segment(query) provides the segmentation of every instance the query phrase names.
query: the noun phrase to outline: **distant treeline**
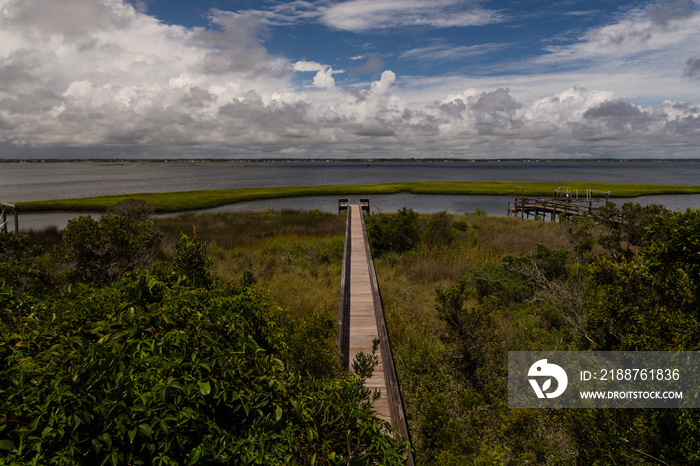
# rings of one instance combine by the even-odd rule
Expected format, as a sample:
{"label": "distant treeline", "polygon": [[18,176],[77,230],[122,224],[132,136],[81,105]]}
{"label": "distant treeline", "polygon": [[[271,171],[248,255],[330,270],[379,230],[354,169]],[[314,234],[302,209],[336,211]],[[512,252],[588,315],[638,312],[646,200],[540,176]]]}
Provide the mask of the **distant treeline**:
{"label": "distant treeline", "polygon": [[579,162],[583,163],[600,162],[662,162],[666,163],[696,161],[700,161],[700,158],[610,158],[588,159],[562,158],[423,158],[329,158],[322,157],[314,158],[220,158],[177,157],[163,158],[96,158],[47,158],[25,159],[0,159],[0,163],[258,163],[279,163],[292,162],[315,163],[379,163],[390,162],[409,163],[413,162],[422,163],[482,163],[505,162]]}

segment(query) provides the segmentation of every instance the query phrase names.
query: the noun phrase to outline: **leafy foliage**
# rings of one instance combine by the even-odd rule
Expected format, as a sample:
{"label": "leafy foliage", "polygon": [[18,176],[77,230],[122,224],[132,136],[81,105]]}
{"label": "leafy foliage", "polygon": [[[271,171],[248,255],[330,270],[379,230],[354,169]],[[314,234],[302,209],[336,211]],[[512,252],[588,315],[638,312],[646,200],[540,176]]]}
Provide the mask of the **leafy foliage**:
{"label": "leafy foliage", "polygon": [[335,323],[324,315],[314,313],[299,319],[284,319],[286,348],[281,357],[285,363],[306,378],[319,377],[333,377],[339,375],[340,368],[337,362],[339,350],[335,345],[335,338],[337,331]]}
{"label": "leafy foliage", "polygon": [[0,412],[0,441],[7,461],[19,464],[314,464],[400,464],[402,455],[399,443],[383,433],[388,427],[369,410],[369,392],[358,377],[349,375],[338,379],[303,379],[294,371],[288,371],[277,355],[284,351],[284,334],[275,320],[276,308],[264,294],[251,288],[214,291],[190,287],[175,274],[154,270],[130,274],[113,286],[97,289],[79,284],[44,302],[3,286],[0,293],[1,344],[0,361],[0,391],[4,400]]}
{"label": "leafy foliage", "polygon": [[122,277],[127,271],[150,264],[156,257],[160,247],[161,234],[155,231],[152,221],[147,219],[146,210],[132,207],[119,210],[125,215],[108,213],[95,220],[90,216],[82,216],[69,221],[63,233],[64,244],[60,251],[63,261],[70,266],[72,279],[90,283],[108,283]]}
{"label": "leafy foliage", "polygon": [[[313,314],[302,320],[291,319],[274,303],[268,292],[253,287],[252,273],[245,274],[239,286],[214,278],[205,244],[182,234],[172,251],[149,269],[143,268],[157,255],[160,236],[149,219],[149,208],[138,202],[130,202],[96,221],[86,216],[73,221],[64,233],[62,256],[71,266],[71,278],[85,282],[28,294],[14,282],[0,282],[0,464],[112,465],[166,464],[403,464],[406,444],[391,436],[392,428],[374,415],[370,407],[376,396],[364,387],[360,376],[339,372],[335,360],[334,321],[323,315]],[[0,238],[14,252],[2,266],[15,267],[36,262],[23,236]],[[333,262],[337,246],[328,245],[325,260]]]}
{"label": "leafy foliage", "polygon": [[647,239],[632,258],[616,260],[600,256],[591,268],[596,289],[591,298],[588,325],[597,337],[592,348],[604,350],[694,350],[700,348],[700,324],[697,314],[700,298],[700,211],[690,211],[657,218],[649,224],[646,233]]}
{"label": "leafy foliage", "polygon": [[182,235],[174,247],[175,258],[173,262],[173,267],[175,271],[185,276],[189,282],[196,287],[208,287],[212,285],[213,279],[210,270],[213,264],[212,260],[206,255],[206,245],[186,235]]}
{"label": "leafy foliage", "polygon": [[629,259],[633,256],[634,249],[643,243],[646,235],[646,230],[650,223],[660,217],[668,216],[672,212],[660,205],[653,205],[643,206],[629,202],[624,204],[619,209],[613,202],[608,202],[600,211],[600,222],[603,228],[603,232],[598,241],[613,257]]}
{"label": "leafy foliage", "polygon": [[[399,289],[387,298],[391,336],[414,443],[417,464],[578,464],[583,465],[694,464],[700,461],[700,416],[693,410],[513,410],[507,408],[507,352],[533,350],[618,350],[698,351],[700,329],[696,310],[700,305],[700,211],[670,212],[661,207],[626,204],[620,208],[610,204],[601,223],[572,221],[562,225],[562,231],[568,230],[572,251],[539,245],[528,253],[508,254],[510,243],[502,248],[506,255],[499,260],[486,259],[472,267],[468,273],[447,283],[438,282],[433,304],[435,311],[416,312],[431,301],[412,289],[422,284],[411,280],[412,270],[441,259],[425,237],[408,253],[396,253],[390,260],[407,272],[380,270],[380,280],[389,278]],[[472,215],[453,223],[452,254],[468,261],[485,249],[482,220]],[[529,222],[513,230],[508,242],[516,242],[521,231],[544,222]],[[469,231],[473,240],[468,249],[454,239]],[[504,219],[500,227],[487,231],[494,237],[510,226]],[[419,225],[426,225],[428,216],[420,216]]]}
{"label": "leafy foliage", "polygon": [[418,243],[420,239],[419,232],[418,214],[411,209],[404,208],[392,215],[387,215],[371,216],[366,219],[366,226],[371,246],[375,257],[387,252],[404,252],[413,249]]}
{"label": "leafy foliage", "polygon": [[0,276],[8,285],[27,291],[38,293],[43,293],[53,287],[56,280],[52,275],[50,266],[43,258],[43,249],[38,246],[31,246],[29,235],[10,233],[0,229]]}

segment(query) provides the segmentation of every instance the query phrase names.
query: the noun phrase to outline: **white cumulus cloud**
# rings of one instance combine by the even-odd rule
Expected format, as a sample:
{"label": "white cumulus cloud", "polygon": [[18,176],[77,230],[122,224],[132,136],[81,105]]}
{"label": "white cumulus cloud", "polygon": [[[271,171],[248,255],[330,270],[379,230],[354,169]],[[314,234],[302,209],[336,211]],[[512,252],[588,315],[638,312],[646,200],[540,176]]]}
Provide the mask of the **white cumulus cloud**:
{"label": "white cumulus cloud", "polygon": [[[655,156],[696,156],[700,141],[700,107],[697,98],[635,102],[641,81],[656,89],[660,82],[686,86],[688,96],[697,96],[698,54],[685,40],[696,35],[698,16],[667,8],[638,10],[605,27],[589,31],[574,45],[553,49],[547,60],[566,60],[569,56],[592,57],[597,55],[631,57],[638,53],[659,52],[653,64],[662,63],[665,82],[640,66],[620,65],[620,69],[648,79],[630,79],[628,73],[559,73],[475,78],[451,76],[429,79],[396,75],[377,55],[369,55],[364,66],[377,73],[372,81],[341,86],[335,78],[346,71],[311,60],[294,61],[268,52],[263,40],[271,23],[262,14],[210,11],[210,27],[168,26],[121,0],[61,0],[59,9],[57,0],[0,0],[0,146],[5,157],[52,153],[94,157],[103,154],[126,156],[162,154],[170,156],[279,156],[301,154],[311,157],[397,156],[526,157],[581,155],[634,157]],[[427,1],[351,1],[340,3],[325,3],[324,20],[336,28],[359,29],[466,21],[465,17],[448,18],[457,1],[439,0],[429,12]],[[482,48],[455,48],[439,43],[431,51],[452,56],[481,53]],[[319,4],[300,1],[287,4],[298,17],[308,17]],[[417,48],[405,53],[416,58],[432,52]],[[356,12],[343,19],[341,13],[352,6]],[[483,21],[496,21],[495,16],[485,15]],[[482,14],[476,6],[467,12]]]}

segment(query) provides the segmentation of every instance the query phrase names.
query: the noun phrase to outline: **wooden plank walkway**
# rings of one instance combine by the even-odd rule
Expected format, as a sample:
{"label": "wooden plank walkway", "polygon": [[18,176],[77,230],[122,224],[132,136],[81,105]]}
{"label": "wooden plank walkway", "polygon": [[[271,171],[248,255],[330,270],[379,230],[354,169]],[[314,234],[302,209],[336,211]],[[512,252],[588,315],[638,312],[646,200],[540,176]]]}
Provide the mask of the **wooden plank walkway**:
{"label": "wooden plank walkway", "polygon": [[[373,403],[373,410],[378,417],[390,423],[399,434],[410,440],[388,335],[379,290],[364,222],[361,205],[349,204],[348,210],[345,246],[338,318],[339,329],[336,341],[341,350],[345,367],[349,366],[359,352],[371,355],[374,338],[379,338],[379,364],[374,370],[372,377],[365,381],[365,386],[372,390],[379,390],[382,396]],[[406,465],[414,465],[412,454],[407,452],[408,456]]]}
{"label": "wooden plank walkway", "polygon": [[[360,352],[371,355],[374,339],[379,337],[375,312],[375,306],[370,279],[370,267],[362,223],[361,212],[358,205],[350,205],[351,227],[350,236],[351,246],[350,269],[350,294],[349,313],[350,317],[349,338],[349,349],[348,360],[353,361],[356,355]],[[366,381],[365,386],[373,390],[380,390],[382,395],[373,405],[376,415],[385,421],[391,422],[384,372],[383,358],[380,357],[380,363],[375,369],[371,378]]]}

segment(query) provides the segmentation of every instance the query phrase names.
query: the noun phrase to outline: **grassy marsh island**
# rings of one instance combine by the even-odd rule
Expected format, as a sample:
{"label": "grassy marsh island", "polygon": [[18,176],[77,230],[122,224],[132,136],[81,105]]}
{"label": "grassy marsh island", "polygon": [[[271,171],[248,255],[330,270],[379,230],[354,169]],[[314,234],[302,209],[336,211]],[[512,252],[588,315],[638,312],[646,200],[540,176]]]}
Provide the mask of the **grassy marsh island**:
{"label": "grassy marsh island", "polygon": [[22,202],[17,203],[18,209],[25,212],[58,211],[105,211],[110,207],[126,199],[136,199],[143,200],[153,205],[155,212],[174,212],[210,208],[238,202],[288,197],[366,195],[408,193],[432,195],[512,195],[516,186],[524,188],[524,194],[528,196],[549,196],[560,186],[566,186],[578,191],[583,196],[588,188],[598,191],[610,191],[614,197],[634,197],[646,195],[677,194],[700,194],[700,186],[690,185],[677,185],[587,182],[508,182],[498,181],[476,182],[442,182],[419,182],[283,187],[275,187],[189,191],[158,193],[141,193],[68,199],[58,199]]}

